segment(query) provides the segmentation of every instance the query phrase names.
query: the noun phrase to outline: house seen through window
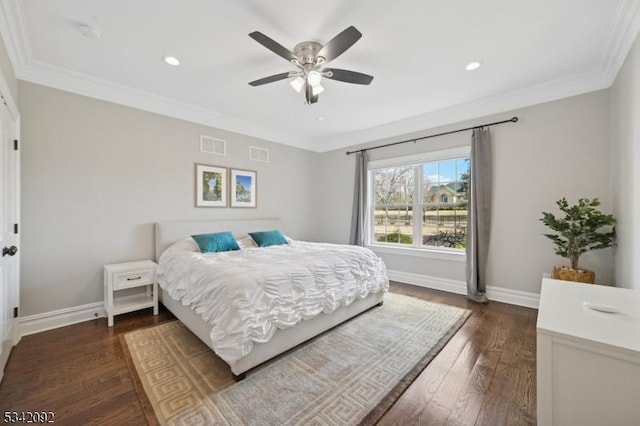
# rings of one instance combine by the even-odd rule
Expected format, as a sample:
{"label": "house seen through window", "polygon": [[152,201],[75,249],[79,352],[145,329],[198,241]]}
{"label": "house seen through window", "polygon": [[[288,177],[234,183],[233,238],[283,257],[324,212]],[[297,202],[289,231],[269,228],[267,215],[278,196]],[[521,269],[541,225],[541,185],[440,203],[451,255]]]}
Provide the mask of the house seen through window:
{"label": "house seen through window", "polygon": [[382,166],[370,165],[370,189],[369,244],[421,248],[429,248],[464,249],[465,245],[469,178],[469,154],[458,155],[453,158],[440,159],[402,166],[388,166],[388,161]]}

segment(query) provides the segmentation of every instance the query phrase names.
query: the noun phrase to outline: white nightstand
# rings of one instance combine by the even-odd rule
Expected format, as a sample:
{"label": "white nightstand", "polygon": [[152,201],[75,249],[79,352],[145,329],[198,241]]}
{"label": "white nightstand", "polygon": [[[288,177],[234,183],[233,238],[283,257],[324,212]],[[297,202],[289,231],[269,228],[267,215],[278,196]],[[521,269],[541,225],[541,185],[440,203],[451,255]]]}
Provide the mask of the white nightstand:
{"label": "white nightstand", "polygon": [[[157,264],[149,260],[104,265],[104,292],[105,308],[107,315],[109,327],[113,326],[113,317],[116,315],[145,308],[152,307],[154,315],[158,315],[158,290],[155,275]],[[146,287],[146,291],[140,294],[136,294],[117,297],[117,291],[122,290],[135,288]]]}

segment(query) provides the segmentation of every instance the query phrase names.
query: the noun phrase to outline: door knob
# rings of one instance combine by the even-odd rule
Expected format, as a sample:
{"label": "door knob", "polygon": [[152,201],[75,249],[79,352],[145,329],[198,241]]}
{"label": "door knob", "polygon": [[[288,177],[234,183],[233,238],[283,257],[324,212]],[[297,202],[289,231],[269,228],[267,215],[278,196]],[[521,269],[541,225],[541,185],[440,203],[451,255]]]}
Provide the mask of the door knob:
{"label": "door knob", "polygon": [[4,247],[2,251],[2,255],[3,257],[7,255],[12,256],[14,256],[17,252],[18,250],[16,246],[12,246],[8,248],[6,247]]}

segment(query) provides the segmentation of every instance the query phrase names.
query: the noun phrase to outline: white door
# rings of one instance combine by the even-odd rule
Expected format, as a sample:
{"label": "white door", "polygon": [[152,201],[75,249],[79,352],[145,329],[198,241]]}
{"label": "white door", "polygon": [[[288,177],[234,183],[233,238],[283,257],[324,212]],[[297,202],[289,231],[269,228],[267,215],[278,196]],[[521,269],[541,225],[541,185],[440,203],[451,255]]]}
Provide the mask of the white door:
{"label": "white door", "polygon": [[2,248],[2,256],[0,262],[0,380],[2,379],[5,365],[9,356],[11,349],[16,342],[17,332],[17,311],[19,296],[19,193],[20,181],[19,162],[18,122],[9,109],[9,102],[0,91],[0,236],[0,248]]}

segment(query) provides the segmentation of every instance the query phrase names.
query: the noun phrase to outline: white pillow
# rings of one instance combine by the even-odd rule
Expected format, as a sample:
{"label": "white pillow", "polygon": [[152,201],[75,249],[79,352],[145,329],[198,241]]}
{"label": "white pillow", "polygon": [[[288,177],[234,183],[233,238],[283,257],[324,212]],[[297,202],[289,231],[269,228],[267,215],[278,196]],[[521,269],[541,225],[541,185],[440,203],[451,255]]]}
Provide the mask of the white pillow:
{"label": "white pillow", "polygon": [[250,236],[247,236],[240,239],[237,239],[236,241],[241,250],[250,248],[257,247],[257,244],[255,242]]}
{"label": "white pillow", "polygon": [[173,245],[176,249],[188,251],[193,252],[200,252],[200,249],[198,245],[194,239],[190,237],[189,237],[184,240],[178,242]]}

